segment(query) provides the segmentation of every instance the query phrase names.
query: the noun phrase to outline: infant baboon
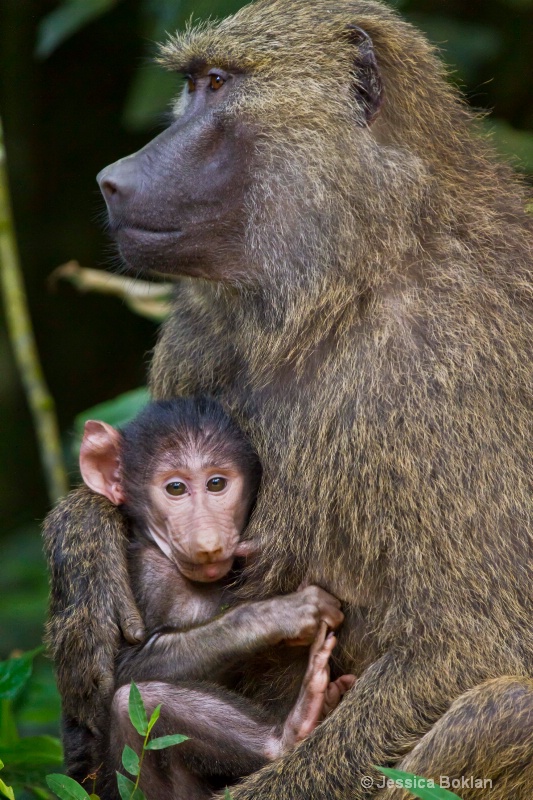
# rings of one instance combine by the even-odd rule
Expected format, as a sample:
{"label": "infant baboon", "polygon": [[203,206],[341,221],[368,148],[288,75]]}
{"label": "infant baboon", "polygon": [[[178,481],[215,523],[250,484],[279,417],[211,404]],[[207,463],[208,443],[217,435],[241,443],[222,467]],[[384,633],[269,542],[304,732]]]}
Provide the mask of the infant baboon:
{"label": "infant baboon", "polygon": [[[247,439],[216,402],[208,399],[180,399],[151,404],[121,432],[103,422],[87,421],[80,454],[80,469],[86,485],[120,507],[131,523],[130,572],[134,594],[147,628],[147,641],[139,646],[124,645],[117,661],[116,681],[119,688],[112,703],[108,761],[117,768],[124,743],[138,750],[140,742],[128,720],[128,681],[137,680],[147,708],[163,704],[158,730],[181,732],[191,737],[187,743],[164,754],[149,754],[144,763],[142,785],[150,797],[190,800],[207,797],[216,786],[246,775],[293,748],[335,707],[356,678],[347,674],[330,683],[328,661],[336,640],[332,631],[343,619],[338,600],[314,585],[292,594],[263,602],[236,605],[234,559],[249,554],[254,545],[241,539],[258,487],[260,471],[259,459]],[[312,645],[299,697],[282,725],[271,719],[260,707],[229,689],[236,683],[239,661],[261,650],[292,639],[292,644]]]}

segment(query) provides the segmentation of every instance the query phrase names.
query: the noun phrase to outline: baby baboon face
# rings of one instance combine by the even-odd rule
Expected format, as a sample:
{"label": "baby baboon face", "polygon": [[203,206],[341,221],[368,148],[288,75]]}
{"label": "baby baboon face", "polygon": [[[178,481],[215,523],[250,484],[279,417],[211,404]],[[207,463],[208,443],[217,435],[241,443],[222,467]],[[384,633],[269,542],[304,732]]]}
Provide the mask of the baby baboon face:
{"label": "baby baboon face", "polygon": [[195,581],[209,582],[219,580],[231,569],[234,559],[239,554],[239,541],[248,515],[250,503],[246,496],[246,486],[245,477],[238,466],[229,463],[217,464],[204,452],[198,450],[189,453],[171,467],[169,463],[161,463],[154,473],[148,490],[149,502],[146,522],[152,537],[161,549],[176,565],[184,576]]}
{"label": "baby baboon face", "polygon": [[121,432],[103,421],[87,421],[80,451],[80,471],[87,486],[122,508],[144,538],[154,541],[185,577],[193,581],[210,582],[220,580],[231,570],[235,557],[251,554],[251,543],[240,541],[258,488],[260,468],[257,456],[245,436],[214,400],[177,399],[173,401],[151,404]]}

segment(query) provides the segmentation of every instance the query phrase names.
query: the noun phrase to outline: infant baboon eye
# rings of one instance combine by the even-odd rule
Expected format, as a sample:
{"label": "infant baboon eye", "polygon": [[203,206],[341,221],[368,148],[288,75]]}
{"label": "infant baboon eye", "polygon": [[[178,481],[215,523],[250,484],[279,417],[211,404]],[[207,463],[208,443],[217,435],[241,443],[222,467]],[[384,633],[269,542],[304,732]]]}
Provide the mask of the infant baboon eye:
{"label": "infant baboon eye", "polygon": [[196,89],[196,84],[194,80],[191,75],[186,75],[185,78],[187,85],[189,94],[195,91]]}
{"label": "infant baboon eye", "polygon": [[209,77],[210,81],[209,85],[211,90],[215,91],[221,88],[225,82],[225,79],[221,75],[217,74],[210,74]]}
{"label": "infant baboon eye", "polygon": [[179,496],[185,494],[187,490],[185,484],[179,481],[175,481],[166,485],[165,489],[168,494],[172,496]]}
{"label": "infant baboon eye", "polygon": [[220,492],[225,488],[227,484],[227,480],[221,477],[214,477],[207,482],[206,487],[208,491],[213,492]]}

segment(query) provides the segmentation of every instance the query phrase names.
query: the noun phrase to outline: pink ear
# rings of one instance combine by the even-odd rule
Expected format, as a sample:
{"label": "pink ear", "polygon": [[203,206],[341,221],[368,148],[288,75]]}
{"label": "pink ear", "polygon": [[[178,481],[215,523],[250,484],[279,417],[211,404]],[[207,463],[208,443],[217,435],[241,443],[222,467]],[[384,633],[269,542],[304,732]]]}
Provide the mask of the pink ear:
{"label": "pink ear", "polygon": [[125,500],[120,478],[120,455],[122,440],[121,434],[115,428],[101,421],[90,420],[85,423],[84,433],[80,450],[80,469],[82,477],[86,485],[95,492],[106,497],[115,505],[121,505]]}

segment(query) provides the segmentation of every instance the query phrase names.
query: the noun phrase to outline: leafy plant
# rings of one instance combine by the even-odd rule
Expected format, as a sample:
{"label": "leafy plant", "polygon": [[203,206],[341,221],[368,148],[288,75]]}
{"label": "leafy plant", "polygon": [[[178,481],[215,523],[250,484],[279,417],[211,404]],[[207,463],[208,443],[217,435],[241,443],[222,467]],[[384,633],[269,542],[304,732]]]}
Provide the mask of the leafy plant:
{"label": "leafy plant", "polygon": [[[129,746],[125,745],[122,755],[122,763],[124,768],[136,781],[132,780],[120,772],[116,773],[119,792],[122,800],[147,800],[139,785],[143,763],[146,752],[150,750],[160,750],[185,742],[189,737],[179,734],[168,735],[151,739],[150,734],[160,715],[161,705],[156,707],[148,720],[141,694],[136,684],[132,681],[130,686],[129,703],[129,717],[132,724],[139,735],[143,737],[142,747],[140,756]],[[58,773],[47,776],[48,787],[62,800],[100,800],[94,792],[90,794],[78,783],[70,777]]]}
{"label": "leafy plant", "polygon": [[134,417],[150,400],[150,396],[147,388],[143,387],[126,392],[108,401],[101,403],[86,410],[76,416],[75,421],[75,428],[77,433],[81,436],[83,432],[84,423],[89,419],[100,419],[114,426],[120,427]]}
{"label": "leafy plant", "polygon": [[398,782],[399,786],[421,800],[462,800],[459,796],[439,786],[434,786],[428,787],[424,785],[418,786],[427,782],[428,780],[414,774],[394,769],[379,767],[374,767],[379,771],[391,779]]}
{"label": "leafy plant", "polygon": [[88,797],[92,800],[100,800],[96,794],[88,794],[86,790],[76,781],[68,776],[61,774],[52,774],[47,776],[46,780],[49,787],[57,796],[63,800],[87,800]]}
{"label": "leafy plant", "polygon": [[145,387],[140,388],[124,393],[108,401],[103,402],[84,411],[77,415],[74,422],[75,438],[73,445],[73,453],[77,460],[79,454],[79,450],[85,422],[91,419],[98,419],[116,427],[121,427],[137,415],[150,400],[149,390]]}
{"label": "leafy plant", "polygon": [[28,683],[32,673],[34,657],[44,649],[40,647],[20,656],[0,662],[0,768],[5,768],[6,781],[0,779],[0,794],[13,800],[13,788],[7,783],[29,788],[36,794],[43,792],[45,772],[52,766],[62,764],[62,750],[60,742],[56,737],[42,735],[21,737],[18,732],[14,710],[14,704]]}
{"label": "leafy plant", "polygon": [[[168,33],[182,27],[191,16],[208,17],[214,12],[221,17],[234,13],[246,0],[218,0],[215,10],[212,0],[143,0],[135,4],[130,0],[60,0],[57,6],[40,21],[37,32],[36,55],[40,58],[47,58],[64,42],[92,22],[115,9],[122,2],[129,2],[132,14],[138,14],[137,24],[145,41],[156,42],[165,39]],[[130,87],[123,116],[124,125],[131,130],[146,130],[167,110],[171,100],[179,90],[179,82],[174,75],[150,64],[145,64],[136,74]],[[155,55],[155,48],[152,44],[148,49],[151,56]]]}
{"label": "leafy plant", "polygon": [[[12,787],[6,785],[6,783],[0,778],[0,794],[6,797],[10,800],[14,800],[14,792]],[[4,768],[4,763],[0,760],[0,770]]]}
{"label": "leafy plant", "polygon": [[129,704],[129,716],[132,724],[139,734],[144,737],[140,758],[127,744],[124,748],[122,756],[122,763],[127,772],[136,778],[135,783],[122,774],[117,772],[118,787],[122,800],[144,800],[144,795],[140,789],[139,784],[142,766],[146,751],[151,750],[158,750],[179,744],[187,740],[187,736],[176,734],[150,739],[150,734],[160,715],[161,705],[157,706],[148,720],[141,694],[133,680],[130,687]]}
{"label": "leafy plant", "polygon": [[36,55],[44,59],[49,55],[65,40],[74,34],[80,29],[115,6],[119,0],[67,0],[51,12],[40,22]]}

